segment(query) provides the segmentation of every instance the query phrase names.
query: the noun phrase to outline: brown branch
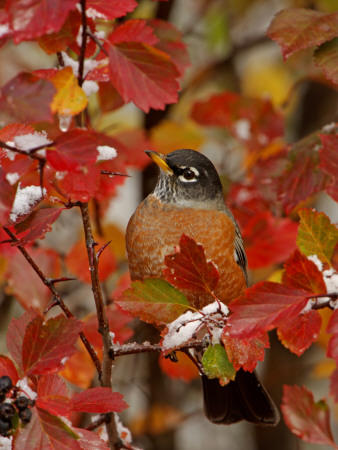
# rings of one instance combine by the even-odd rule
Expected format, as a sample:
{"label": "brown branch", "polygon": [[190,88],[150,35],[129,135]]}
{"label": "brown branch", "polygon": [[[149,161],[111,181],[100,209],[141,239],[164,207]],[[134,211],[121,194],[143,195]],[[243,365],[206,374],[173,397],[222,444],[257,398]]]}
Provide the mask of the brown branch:
{"label": "brown branch", "polygon": [[11,146],[0,140],[0,147],[7,149],[19,154],[27,156],[40,162],[40,161],[44,161],[45,163],[45,159],[44,157],[40,155],[36,155],[34,152],[38,150],[40,150],[53,144],[48,144],[27,150],[22,150],[17,148],[13,146]]}
{"label": "brown branch", "polygon": [[[90,220],[89,212],[87,203],[81,203],[80,207],[85,235],[85,239],[92,285],[92,290],[95,302],[99,326],[98,330],[101,335],[103,344],[103,349],[102,372],[100,378],[100,382],[102,386],[112,388],[111,378],[112,376],[112,366],[110,357],[110,353],[112,345],[109,329],[109,325],[104,304],[103,296],[99,278],[98,261],[98,257],[95,251],[95,247],[97,244],[94,240]],[[110,420],[106,427],[109,439],[110,448],[118,448],[118,436],[114,417],[111,413],[109,416]]]}
{"label": "brown branch", "polygon": [[333,310],[335,309],[333,305],[332,306],[332,301],[338,300],[338,292],[331,292],[333,293],[318,294],[314,295],[310,295],[306,298],[310,299],[308,300],[313,299],[328,298],[328,300],[320,303],[316,302],[312,307],[313,310],[323,309],[323,308],[327,307]]}
{"label": "brown branch", "polygon": [[[54,280],[46,277],[37,264],[22,245],[17,244],[19,241],[14,234],[7,227],[3,227],[4,230],[11,238],[17,245],[16,246],[39,277],[45,285],[46,285],[53,295],[54,301],[51,306],[57,305],[61,308],[65,315],[69,318],[74,318],[74,316],[65,304],[61,296],[56,290],[54,286]],[[87,339],[83,332],[80,332],[79,335],[89,354],[99,374],[101,373],[101,364],[97,356],[95,351]],[[60,279],[55,281],[61,281]]]}
{"label": "brown branch", "polygon": [[107,56],[108,56],[108,52],[107,51],[103,46],[103,45],[99,39],[94,35],[88,27],[87,29],[87,36],[89,36],[97,45],[103,53]]}
{"label": "brown branch", "polygon": [[87,26],[86,5],[86,0],[80,0],[81,7],[82,29],[82,39],[79,58],[78,80],[79,86],[81,87],[84,81],[84,65],[86,49],[87,37]]}
{"label": "brown branch", "polygon": [[95,430],[97,428],[101,425],[105,423],[109,423],[109,417],[107,417],[107,414],[101,414],[101,416],[86,427],[85,428],[86,430],[91,431]]}
{"label": "brown branch", "polygon": [[[110,358],[113,359],[116,357],[128,355],[141,353],[156,352],[162,352],[163,348],[158,344],[144,344],[130,343],[128,344],[121,345],[117,348],[112,348],[110,351]],[[182,346],[176,350],[184,352],[190,349],[194,348],[201,349],[205,348],[209,345],[206,341],[202,340],[193,340]]]}

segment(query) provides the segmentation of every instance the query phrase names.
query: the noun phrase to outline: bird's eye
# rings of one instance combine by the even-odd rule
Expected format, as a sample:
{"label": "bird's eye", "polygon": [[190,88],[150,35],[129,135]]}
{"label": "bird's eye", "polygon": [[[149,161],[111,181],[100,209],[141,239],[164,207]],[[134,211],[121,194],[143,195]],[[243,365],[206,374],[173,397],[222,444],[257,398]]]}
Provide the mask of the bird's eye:
{"label": "bird's eye", "polygon": [[183,177],[187,180],[192,180],[195,176],[195,172],[190,169],[186,169],[183,173]]}

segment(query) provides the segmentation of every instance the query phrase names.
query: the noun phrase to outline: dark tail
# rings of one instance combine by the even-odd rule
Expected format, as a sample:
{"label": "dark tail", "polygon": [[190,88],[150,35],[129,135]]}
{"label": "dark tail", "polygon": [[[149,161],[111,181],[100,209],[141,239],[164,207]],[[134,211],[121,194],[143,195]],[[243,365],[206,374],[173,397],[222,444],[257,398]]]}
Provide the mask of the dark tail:
{"label": "dark tail", "polygon": [[224,386],[220,385],[218,379],[209,379],[203,374],[202,377],[204,396],[204,407],[207,418],[212,422],[216,424],[231,424],[243,420],[250,422],[257,425],[270,426],[276,425],[279,421],[279,413],[274,403],[258,378],[255,372],[250,373],[241,369],[237,372],[235,380]]}

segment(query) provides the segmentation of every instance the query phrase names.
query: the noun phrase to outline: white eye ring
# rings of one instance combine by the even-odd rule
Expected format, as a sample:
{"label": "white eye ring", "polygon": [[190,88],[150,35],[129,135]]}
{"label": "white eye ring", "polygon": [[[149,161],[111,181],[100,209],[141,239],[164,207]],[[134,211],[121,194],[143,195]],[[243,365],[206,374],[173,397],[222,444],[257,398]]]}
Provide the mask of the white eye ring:
{"label": "white eye ring", "polygon": [[[196,182],[199,175],[199,171],[196,168],[192,167],[182,167],[183,171],[184,170],[183,174],[178,177],[181,181],[186,183],[189,182]],[[192,175],[192,178],[187,177],[187,172]]]}

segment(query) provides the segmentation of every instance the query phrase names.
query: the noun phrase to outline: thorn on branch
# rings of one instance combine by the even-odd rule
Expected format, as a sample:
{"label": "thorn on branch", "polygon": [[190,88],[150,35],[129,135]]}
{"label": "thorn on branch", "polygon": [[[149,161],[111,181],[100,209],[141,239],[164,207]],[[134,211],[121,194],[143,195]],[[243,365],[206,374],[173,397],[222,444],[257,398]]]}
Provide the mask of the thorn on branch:
{"label": "thorn on branch", "polygon": [[98,251],[96,257],[97,255],[98,260],[100,256],[104,250],[111,242],[111,240],[109,241],[102,246]]}
{"label": "thorn on branch", "polygon": [[122,173],[117,172],[113,172],[105,170],[101,170],[101,174],[110,176],[111,177],[116,176],[131,177],[130,175]]}

